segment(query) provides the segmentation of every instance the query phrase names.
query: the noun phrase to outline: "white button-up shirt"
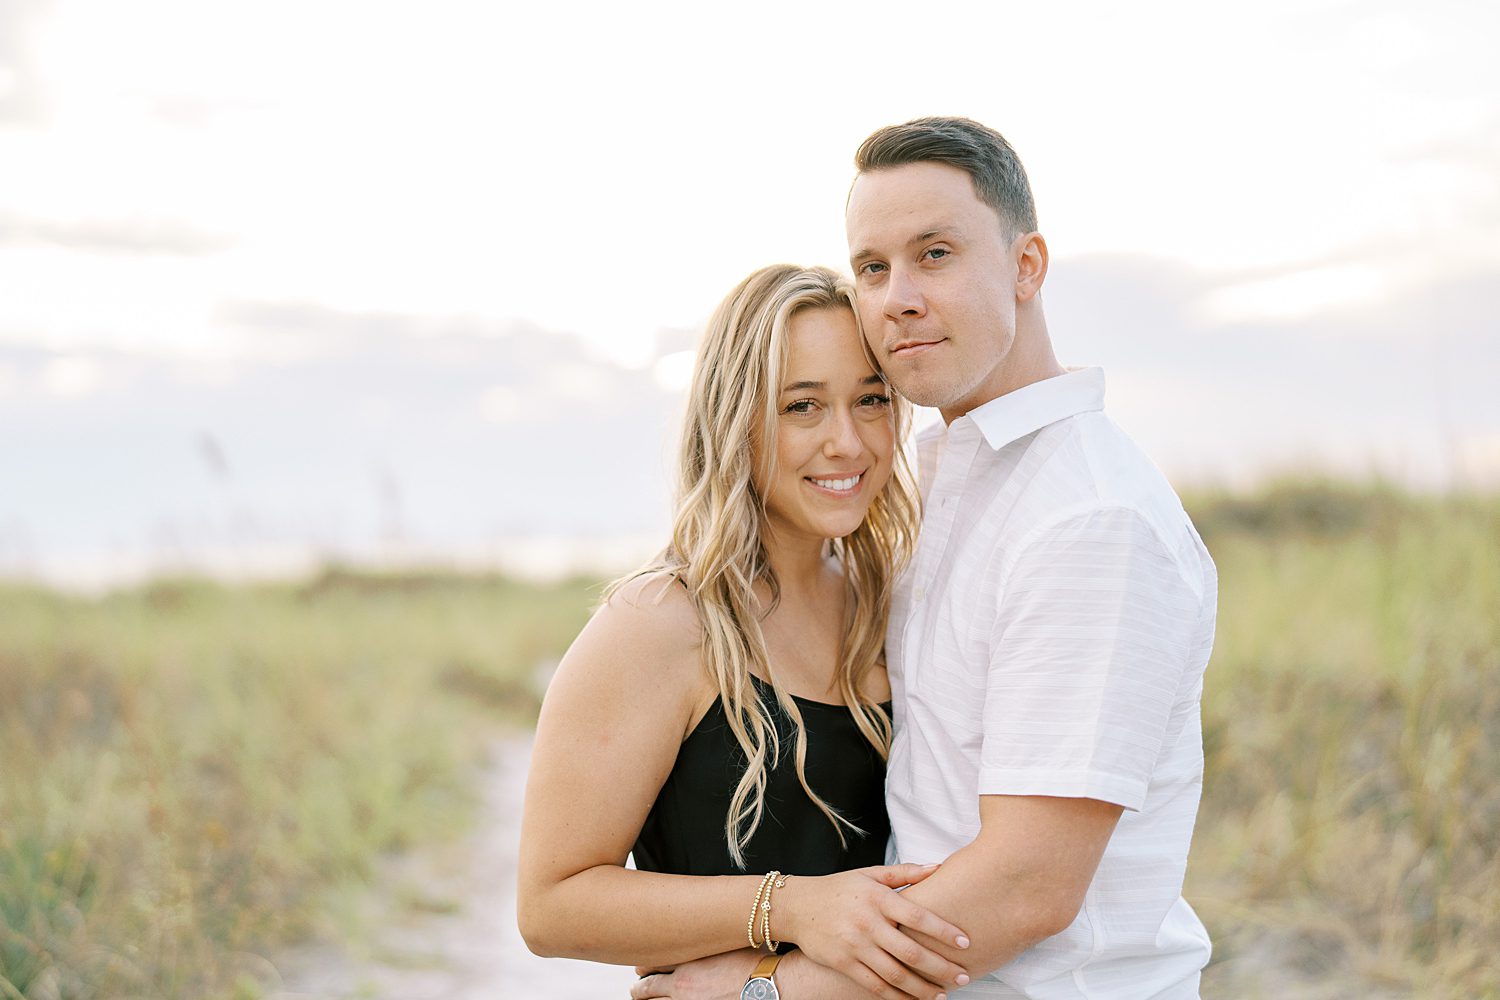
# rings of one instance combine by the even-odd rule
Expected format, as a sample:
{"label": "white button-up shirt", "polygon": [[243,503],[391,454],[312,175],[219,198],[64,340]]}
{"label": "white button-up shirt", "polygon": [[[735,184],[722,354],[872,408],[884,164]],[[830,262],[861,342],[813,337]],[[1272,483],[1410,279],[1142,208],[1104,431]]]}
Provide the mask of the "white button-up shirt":
{"label": "white button-up shirt", "polygon": [[919,438],[924,517],[915,560],[897,587],[886,645],[895,709],[887,788],[893,860],[939,863],[979,834],[979,796],[987,794],[1087,797],[1118,804],[1124,811],[1072,926],[956,993],[965,997],[1048,998],[1194,998],[1210,951],[1208,935],[1180,892],[1202,783],[1201,688],[1215,628],[1216,569],[1172,488],[1148,458],[1103,412],[1104,372],[1089,367],[1014,390]]}

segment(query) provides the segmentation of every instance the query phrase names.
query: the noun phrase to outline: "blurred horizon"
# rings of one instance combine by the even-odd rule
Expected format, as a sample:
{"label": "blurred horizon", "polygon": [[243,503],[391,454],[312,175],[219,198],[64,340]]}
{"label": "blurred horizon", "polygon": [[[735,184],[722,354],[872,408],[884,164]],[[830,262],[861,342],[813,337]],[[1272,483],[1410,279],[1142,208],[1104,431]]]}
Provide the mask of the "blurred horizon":
{"label": "blurred horizon", "polygon": [[[593,356],[573,337],[475,322],[425,325],[415,317],[349,315],[291,306],[254,313],[253,321],[297,329],[316,346],[303,361],[242,365],[229,374],[117,353],[78,360],[0,344],[0,367],[22,373],[0,410],[17,427],[53,415],[46,432],[0,441],[0,466],[31,473],[10,482],[0,522],[0,574],[90,590],[174,571],[247,578],[306,574],[326,564],[498,569],[538,579],[623,570],[659,548],[666,538],[688,333],[664,331],[659,356],[640,368]],[[1500,311],[1500,283],[1482,278],[1446,291],[1476,323],[1454,322],[1428,341],[1405,342],[1400,332],[1427,308],[1422,300],[1317,320],[1328,339],[1308,339],[1306,322],[1195,329],[1182,323],[1130,261],[1059,262],[1049,280],[1051,322],[1066,363],[1104,364],[1110,412],[1182,489],[1251,489],[1282,476],[1382,480],[1416,491],[1490,490],[1500,486],[1500,399],[1493,390],[1500,348],[1483,317]],[[1118,301],[1126,288],[1141,328],[1120,339],[1101,303]],[[1217,340],[1212,356],[1184,349],[1201,335]],[[329,407],[328,385],[344,381],[343,406]],[[68,378],[88,382],[88,391],[68,395]],[[57,396],[70,400],[65,419],[58,417]],[[102,481],[114,487],[106,500],[94,492]]]}

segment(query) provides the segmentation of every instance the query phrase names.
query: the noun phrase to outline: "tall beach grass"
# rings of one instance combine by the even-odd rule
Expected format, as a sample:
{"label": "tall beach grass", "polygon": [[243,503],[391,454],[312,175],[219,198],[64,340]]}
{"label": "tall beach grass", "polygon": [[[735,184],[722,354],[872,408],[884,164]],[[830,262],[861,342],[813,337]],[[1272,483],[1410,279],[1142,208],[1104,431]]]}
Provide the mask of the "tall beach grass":
{"label": "tall beach grass", "polygon": [[307,584],[237,587],[178,579],[89,600],[16,585],[0,589],[0,996],[11,1000],[254,997],[268,980],[268,950],[317,930],[333,934],[340,891],[367,881],[383,854],[450,834],[468,815],[473,769],[498,721],[530,718],[536,706],[535,672],[578,630],[592,599],[582,582],[540,588],[497,579],[328,572]]}
{"label": "tall beach grass", "polygon": [[[545,588],[489,577],[329,572],[308,583],[235,587],[169,580],[91,600],[23,586],[0,587],[0,999],[255,998],[269,980],[264,958],[282,941],[337,931],[346,888],[363,884],[387,853],[446,836],[467,821],[476,763],[499,724],[533,718],[541,676],[583,622],[598,592],[582,580]],[[1389,487],[1311,481],[1282,483],[1253,494],[1191,494],[1187,502],[1221,570],[1219,634],[1205,685],[1206,789],[1185,890],[1216,939],[1205,997],[1500,997],[1500,597],[1500,496],[1417,497]]]}
{"label": "tall beach grass", "polygon": [[1206,785],[1186,890],[1215,935],[1216,960],[1205,980],[1205,997],[1500,997],[1500,611],[1500,497],[1417,498],[1388,487],[1289,481],[1250,497],[1189,496],[1189,505],[1221,570],[1219,629],[1204,693]]}

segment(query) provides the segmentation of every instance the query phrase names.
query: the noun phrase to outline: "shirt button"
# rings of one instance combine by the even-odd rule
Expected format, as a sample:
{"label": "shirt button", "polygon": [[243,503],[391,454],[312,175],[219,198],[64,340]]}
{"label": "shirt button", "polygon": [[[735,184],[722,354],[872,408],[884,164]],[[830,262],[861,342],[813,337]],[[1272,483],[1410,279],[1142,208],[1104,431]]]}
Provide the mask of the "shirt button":
{"label": "shirt button", "polygon": [[919,586],[914,589],[914,600],[920,603],[925,598],[925,588]]}

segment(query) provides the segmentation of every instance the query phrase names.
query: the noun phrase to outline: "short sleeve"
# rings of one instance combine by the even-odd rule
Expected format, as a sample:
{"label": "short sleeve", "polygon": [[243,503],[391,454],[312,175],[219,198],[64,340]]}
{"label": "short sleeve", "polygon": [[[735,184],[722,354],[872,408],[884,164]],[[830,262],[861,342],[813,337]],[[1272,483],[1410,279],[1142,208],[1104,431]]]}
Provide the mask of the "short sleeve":
{"label": "short sleeve", "polygon": [[1126,508],[1104,508],[1073,515],[1043,529],[1025,543],[1004,581],[991,641],[991,657],[986,680],[979,794],[1040,795],[1093,798],[1140,810],[1193,650],[1192,638],[1202,599],[1157,533],[1139,512]]}

